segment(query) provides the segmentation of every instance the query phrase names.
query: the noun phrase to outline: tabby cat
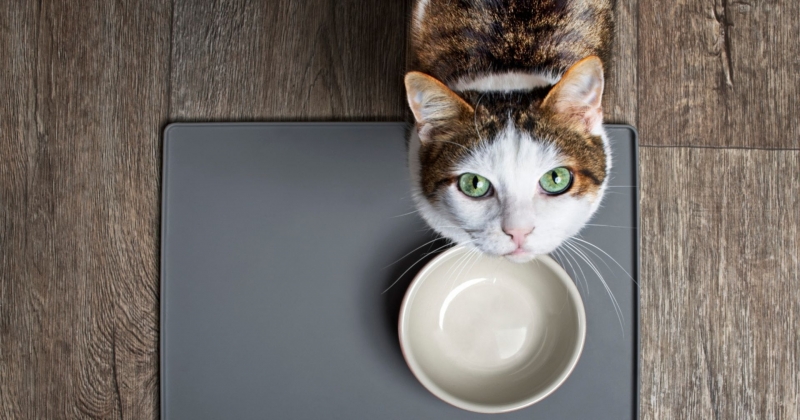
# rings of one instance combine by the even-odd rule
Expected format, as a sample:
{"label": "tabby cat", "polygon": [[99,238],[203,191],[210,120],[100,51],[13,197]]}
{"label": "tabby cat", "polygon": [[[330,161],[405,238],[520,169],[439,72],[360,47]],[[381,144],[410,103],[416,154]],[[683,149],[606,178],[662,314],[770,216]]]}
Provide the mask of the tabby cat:
{"label": "tabby cat", "polygon": [[416,123],[409,142],[409,165],[413,181],[412,191],[419,213],[436,232],[457,243],[469,244],[486,254],[502,256],[519,263],[550,252],[581,229],[597,209],[604,194],[611,162],[608,141],[602,125],[603,68],[608,59],[613,28],[612,0],[418,0],[414,7],[411,28],[411,71],[405,77],[408,102]]}

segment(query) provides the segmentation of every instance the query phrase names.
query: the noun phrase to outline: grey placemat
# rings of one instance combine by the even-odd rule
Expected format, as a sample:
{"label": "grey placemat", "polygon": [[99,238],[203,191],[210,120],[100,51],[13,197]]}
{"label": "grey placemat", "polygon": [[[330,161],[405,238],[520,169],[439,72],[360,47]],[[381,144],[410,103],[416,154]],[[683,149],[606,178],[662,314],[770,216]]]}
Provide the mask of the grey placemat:
{"label": "grey placemat", "polygon": [[[161,407],[163,419],[465,419],[487,417],[451,407],[423,389],[406,367],[397,343],[396,320],[402,295],[421,262],[385,295],[380,293],[430,248],[425,247],[402,261],[384,268],[431,238],[423,222],[413,212],[406,164],[405,123],[212,123],[171,125],[165,130],[162,231],[161,340]],[[635,419],[638,411],[637,344],[638,303],[635,284],[612,261],[601,262],[589,252],[620,304],[625,318],[621,325],[603,286],[588,265],[579,270],[564,263],[580,286],[586,307],[588,330],[584,352],[572,376],[553,395],[530,408],[494,417],[512,419]],[[625,126],[609,126],[615,156],[608,196],[592,224],[581,236],[603,248],[636,279],[638,275],[637,203],[635,131]]]}

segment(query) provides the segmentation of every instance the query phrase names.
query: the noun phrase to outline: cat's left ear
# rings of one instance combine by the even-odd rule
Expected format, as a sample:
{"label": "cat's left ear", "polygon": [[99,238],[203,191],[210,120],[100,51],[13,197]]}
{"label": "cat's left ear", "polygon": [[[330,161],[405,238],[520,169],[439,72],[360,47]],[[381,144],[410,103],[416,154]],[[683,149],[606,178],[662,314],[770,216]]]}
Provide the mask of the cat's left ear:
{"label": "cat's left ear", "polygon": [[405,81],[408,102],[416,121],[420,139],[423,143],[428,140],[432,130],[459,121],[468,121],[474,113],[473,108],[453,91],[436,79],[424,73],[412,71],[405,76]]}
{"label": "cat's left ear", "polygon": [[549,109],[572,125],[576,126],[588,132],[595,132],[601,128],[603,116],[601,102],[604,86],[603,66],[601,60],[594,55],[581,60],[568,69],[557,84],[553,87],[544,100],[541,106]]}

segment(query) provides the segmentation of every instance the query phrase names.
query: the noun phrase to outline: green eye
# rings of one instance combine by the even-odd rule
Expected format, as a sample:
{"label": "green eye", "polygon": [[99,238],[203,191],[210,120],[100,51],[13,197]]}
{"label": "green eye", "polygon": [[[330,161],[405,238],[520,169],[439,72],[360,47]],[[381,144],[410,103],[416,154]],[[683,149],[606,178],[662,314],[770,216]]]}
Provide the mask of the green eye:
{"label": "green eye", "polygon": [[474,198],[478,198],[487,195],[491,188],[491,183],[485,178],[479,175],[470,173],[460,175],[458,185],[460,190],[466,195]]}
{"label": "green eye", "polygon": [[541,187],[547,194],[554,195],[560,194],[568,190],[572,183],[572,173],[566,167],[559,167],[551,170],[541,177],[539,182]]}

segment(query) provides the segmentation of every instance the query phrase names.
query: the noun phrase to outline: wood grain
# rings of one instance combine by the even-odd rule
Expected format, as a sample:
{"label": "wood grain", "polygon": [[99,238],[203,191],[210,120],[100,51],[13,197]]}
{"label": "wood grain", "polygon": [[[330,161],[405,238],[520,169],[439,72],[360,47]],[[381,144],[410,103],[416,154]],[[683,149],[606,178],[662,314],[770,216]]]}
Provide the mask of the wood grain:
{"label": "wood grain", "polygon": [[209,3],[177,1],[175,5],[171,81],[171,116],[173,120],[294,120],[298,119],[335,120],[344,119],[393,120],[404,119],[406,106],[402,82],[405,65],[405,38],[408,1],[326,0],[286,1],[242,1]]}
{"label": "wood grain", "polygon": [[643,148],[641,153],[642,195],[642,276],[641,281],[642,419],[800,419],[800,258],[800,151],[776,151],[652,148]]}
{"label": "wood grain", "polygon": [[638,4],[637,0],[616,0],[615,9],[615,29],[610,68],[605,71],[606,82],[603,101],[604,113],[604,120],[608,122],[636,125],[638,107],[637,84],[638,23],[637,18]]}
{"label": "wood grain", "polygon": [[155,418],[157,414],[158,227],[159,153],[160,128],[167,115],[168,98],[164,88],[168,72],[169,2],[2,2],[0,17],[2,93],[0,149],[0,221],[0,330],[2,419],[121,418]]}
{"label": "wood grain", "polygon": [[382,4],[356,1],[196,2],[164,0],[133,4],[113,2],[5,2],[0,7],[1,84],[0,181],[0,374],[0,418],[21,419],[96,418],[156,418],[158,414],[158,238],[161,129],[166,121],[193,119],[399,119],[405,114],[401,81],[404,67],[405,3]]}
{"label": "wood grain", "polygon": [[[408,1],[372,2],[364,0],[254,1],[41,2],[15,0],[0,3],[0,263],[0,419],[120,418],[153,419],[158,417],[158,217],[161,128],[170,120],[403,119],[406,113],[402,86]],[[798,295],[799,151],[721,150],[694,147],[799,148],[798,122],[798,3],[788,0],[762,2],[618,0],[615,57],[608,74],[605,108],[608,120],[638,124],[643,144],[693,147],[647,147],[642,149],[642,419],[800,419],[800,299]]]}
{"label": "wood grain", "polygon": [[793,0],[750,1],[718,0],[694,0],[672,1],[646,0],[639,3],[638,105],[642,109],[638,123],[644,145],[689,145],[773,148],[800,148],[800,127],[797,116],[800,111],[800,44],[797,39],[800,34],[800,2]]}

